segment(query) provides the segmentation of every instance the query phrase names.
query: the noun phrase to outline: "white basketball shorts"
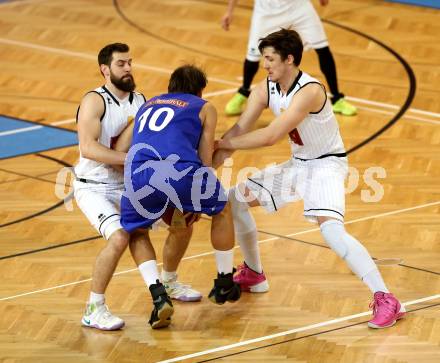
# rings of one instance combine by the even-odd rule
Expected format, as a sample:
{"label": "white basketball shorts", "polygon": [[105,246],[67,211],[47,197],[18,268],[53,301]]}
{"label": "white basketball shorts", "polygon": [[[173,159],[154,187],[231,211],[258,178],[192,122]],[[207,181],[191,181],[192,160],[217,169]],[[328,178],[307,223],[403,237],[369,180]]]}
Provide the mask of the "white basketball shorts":
{"label": "white basketball shorts", "polygon": [[80,208],[89,221],[102,236],[108,240],[112,233],[119,229],[123,229],[120,223],[120,202],[124,188],[124,184],[97,184],[85,183],[78,181],[74,181],[74,195],[77,203]]}
{"label": "white basketball shorts", "polygon": [[347,158],[329,157],[327,158],[304,161],[294,159],[265,169],[249,177],[245,184],[250,189],[261,205],[267,212],[271,213],[294,201],[304,200],[304,216],[311,222],[317,222],[317,216],[331,217],[343,221],[345,212],[345,187],[344,182],[348,171]]}
{"label": "white basketball shorts", "polygon": [[279,30],[282,28],[291,28],[297,31],[301,35],[305,50],[311,49],[320,49],[328,46],[328,40],[321,21],[312,4],[308,1],[296,2],[294,1],[288,9],[281,12],[271,12],[258,10],[258,8],[254,8],[250,28],[247,54],[246,58],[250,61],[259,61],[261,55],[258,49],[259,39],[264,37],[271,33]]}

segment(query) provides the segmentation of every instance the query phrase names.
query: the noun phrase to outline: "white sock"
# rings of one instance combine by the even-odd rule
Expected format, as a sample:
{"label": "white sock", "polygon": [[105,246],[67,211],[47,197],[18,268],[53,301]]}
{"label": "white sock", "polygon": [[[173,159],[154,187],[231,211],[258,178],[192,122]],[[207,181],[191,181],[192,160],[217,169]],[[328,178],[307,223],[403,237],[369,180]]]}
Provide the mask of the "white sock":
{"label": "white sock", "polygon": [[105,302],[105,294],[101,294],[95,293],[91,291],[90,293],[89,302],[89,303],[102,304]]}
{"label": "white sock", "polygon": [[232,273],[233,269],[233,249],[225,251],[215,250],[214,249],[215,253],[216,262],[218,273],[223,273],[225,274]]}
{"label": "white sock", "polygon": [[158,279],[160,282],[160,278],[157,266],[156,260],[150,260],[142,263],[138,266],[138,268],[144,280],[148,287],[153,284],[155,284]]}
{"label": "white sock", "polygon": [[162,281],[168,281],[177,280],[177,272],[175,271],[170,272],[165,270],[166,269],[162,269],[161,273]]}
{"label": "white sock", "polygon": [[373,293],[375,293],[379,291],[387,293],[389,293],[389,291],[386,286],[378,269],[376,268],[377,269],[371,271],[366,275],[362,279],[364,282],[370,289]]}
{"label": "white sock", "polygon": [[235,235],[246,263],[253,271],[260,273],[262,272],[262,267],[258,244],[256,223],[252,215],[249,211],[249,205],[244,200],[244,198],[238,188],[234,186],[229,192],[228,198],[231,204],[235,233]]}
{"label": "white sock", "polygon": [[248,267],[249,267],[253,270],[258,273],[262,273],[262,267],[259,249],[257,237],[257,231],[255,230],[249,231],[251,232],[240,234],[236,233],[236,238],[239,244],[245,261]]}

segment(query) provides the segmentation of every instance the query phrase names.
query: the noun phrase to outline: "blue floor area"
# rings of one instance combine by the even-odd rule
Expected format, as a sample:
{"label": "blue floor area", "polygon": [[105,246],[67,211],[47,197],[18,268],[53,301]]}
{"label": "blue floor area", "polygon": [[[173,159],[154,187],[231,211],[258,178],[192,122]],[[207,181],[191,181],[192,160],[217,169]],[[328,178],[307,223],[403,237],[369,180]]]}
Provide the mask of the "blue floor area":
{"label": "blue floor area", "polygon": [[42,125],[36,123],[18,119],[0,115],[0,159],[2,159],[44,151],[78,144],[78,140],[76,132],[60,128],[50,126]]}
{"label": "blue floor area", "polygon": [[389,0],[387,1],[401,3],[407,4],[420,6],[429,7],[440,9],[440,0]]}

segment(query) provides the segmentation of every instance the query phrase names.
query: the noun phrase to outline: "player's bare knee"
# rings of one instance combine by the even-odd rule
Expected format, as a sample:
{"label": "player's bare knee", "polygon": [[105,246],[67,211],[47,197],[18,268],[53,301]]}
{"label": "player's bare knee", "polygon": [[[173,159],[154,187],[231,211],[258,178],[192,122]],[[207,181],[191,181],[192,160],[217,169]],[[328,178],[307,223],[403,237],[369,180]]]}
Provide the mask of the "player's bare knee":
{"label": "player's bare knee", "polygon": [[138,229],[130,233],[129,241],[130,245],[132,243],[144,242],[142,241],[148,240],[149,236],[148,229]]}
{"label": "player's bare knee", "polygon": [[177,226],[169,227],[168,229],[169,233],[179,240],[188,239],[191,237],[193,230],[193,225],[189,225],[191,226],[183,226],[175,227]]}
{"label": "player's bare knee", "polygon": [[116,253],[120,255],[124,252],[128,245],[130,238],[129,234],[123,230],[119,229],[111,234],[110,238],[108,240],[108,244]]}

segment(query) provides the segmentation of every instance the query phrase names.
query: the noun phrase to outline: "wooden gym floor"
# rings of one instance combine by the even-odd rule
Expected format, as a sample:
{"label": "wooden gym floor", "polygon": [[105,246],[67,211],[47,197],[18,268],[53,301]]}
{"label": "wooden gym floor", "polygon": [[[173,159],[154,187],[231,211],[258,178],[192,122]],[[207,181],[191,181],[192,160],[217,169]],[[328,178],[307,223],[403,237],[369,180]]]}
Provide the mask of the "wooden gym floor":
{"label": "wooden gym floor", "polygon": [[[208,237],[209,220],[200,221],[179,272],[180,279],[204,293],[201,303],[177,303],[171,327],[154,332],[147,324],[152,302],[128,252],[123,256],[107,293],[108,305],[128,323],[123,331],[105,333],[80,327],[80,320],[89,291],[91,269],[96,255],[104,243],[73,202],[60,200],[71,192],[70,183],[64,188],[60,169],[75,164],[78,157],[77,145],[2,159],[0,163],[0,356],[1,362],[148,362],[169,360],[243,362],[440,362],[440,113],[440,11],[373,0],[332,0],[326,9],[314,2],[324,22],[338,69],[340,87],[359,109],[358,117],[337,117],[347,148],[354,150],[350,155],[352,191],[347,195],[347,230],[361,240],[377,260],[389,288],[407,305],[408,316],[389,330],[368,330],[370,292],[324,244],[316,227],[304,221],[300,202],[271,215],[255,210],[264,265],[272,289],[261,296],[245,294],[238,303],[219,307],[206,300],[216,269]],[[170,71],[184,62],[194,62],[204,67],[210,79],[205,95],[219,110],[218,137],[236,120],[225,116],[222,109],[239,84],[251,12],[251,0],[239,2],[231,32],[223,32],[218,24],[226,8],[226,0],[164,0],[98,0],[94,1],[26,0],[0,3],[0,115],[75,131],[74,116],[83,93],[103,83],[95,60],[98,50],[105,44],[118,41],[131,45],[137,88],[148,97],[165,91]],[[269,149],[235,153],[233,169],[233,183],[244,176],[238,172],[244,167],[260,167],[285,160],[290,155],[285,141]],[[376,194],[366,181],[372,166],[384,169],[386,177],[373,176],[383,186],[384,196],[377,202],[363,202],[367,193]],[[304,55],[302,69],[323,80],[314,51]],[[21,138],[19,131],[1,128],[0,143]],[[160,260],[165,231],[152,234]],[[267,111],[259,122],[260,127],[272,119]],[[367,142],[379,130],[389,127],[385,132]],[[29,136],[36,131],[26,123]],[[2,118],[1,127],[13,122]],[[261,68],[256,80],[266,76]],[[238,249],[234,261],[242,261]]]}

